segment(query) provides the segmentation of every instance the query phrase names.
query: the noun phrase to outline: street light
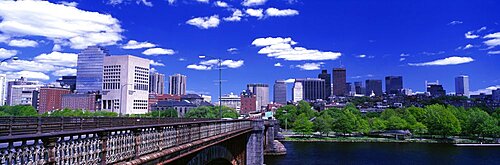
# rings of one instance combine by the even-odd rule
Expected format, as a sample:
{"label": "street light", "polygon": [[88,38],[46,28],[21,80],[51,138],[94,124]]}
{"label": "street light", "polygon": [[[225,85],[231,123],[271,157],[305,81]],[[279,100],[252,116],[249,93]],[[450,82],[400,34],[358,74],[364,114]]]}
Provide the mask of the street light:
{"label": "street light", "polygon": [[15,61],[19,59],[18,58],[17,56],[12,56],[14,57],[7,58],[1,61],[0,63],[3,62],[5,62],[9,60]]}
{"label": "street light", "polygon": [[222,91],[220,90],[222,90],[222,86],[221,73],[222,60],[219,58],[209,56],[201,55],[199,57],[200,59],[204,59],[208,57],[214,59],[216,59],[218,64],[219,74],[219,115],[222,120],[222,104],[221,99],[222,93],[221,95]]}
{"label": "street light", "polygon": [[121,85],[120,89],[120,93],[119,108],[119,112],[120,110],[119,115],[121,118],[122,116],[122,105],[123,91],[123,87],[129,85],[134,85],[132,84],[123,84],[125,85]]}

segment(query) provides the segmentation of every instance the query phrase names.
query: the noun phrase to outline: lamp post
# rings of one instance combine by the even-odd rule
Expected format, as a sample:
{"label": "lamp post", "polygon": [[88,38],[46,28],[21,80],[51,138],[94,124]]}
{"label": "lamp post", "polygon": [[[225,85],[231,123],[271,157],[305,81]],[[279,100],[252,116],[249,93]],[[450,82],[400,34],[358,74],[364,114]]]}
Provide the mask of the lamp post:
{"label": "lamp post", "polygon": [[122,105],[123,91],[123,87],[129,85],[134,85],[132,84],[123,84],[125,85],[121,85],[120,89],[120,93],[119,108],[119,112],[120,110],[119,115],[121,118],[122,116]]}
{"label": "lamp post", "polygon": [[221,75],[222,67],[221,69],[222,65],[222,60],[219,58],[209,56],[201,55],[199,57],[200,59],[204,59],[208,57],[213,59],[217,60],[219,73],[219,82],[218,80],[219,84],[219,116],[222,120],[223,115],[222,117],[222,104],[221,99],[222,93],[221,95],[222,91],[222,84]]}
{"label": "lamp post", "polygon": [[14,57],[10,57],[2,60],[0,63],[5,62],[9,60],[13,60],[14,61],[18,60],[18,57],[16,56],[12,56]]}

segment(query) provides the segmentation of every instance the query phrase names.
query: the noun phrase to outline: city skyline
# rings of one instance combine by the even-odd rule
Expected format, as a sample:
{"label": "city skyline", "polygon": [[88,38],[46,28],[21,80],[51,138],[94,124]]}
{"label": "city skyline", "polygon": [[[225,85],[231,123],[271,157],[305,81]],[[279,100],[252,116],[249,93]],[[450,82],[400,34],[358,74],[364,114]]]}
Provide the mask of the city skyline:
{"label": "city skyline", "polygon": [[[387,76],[398,75],[403,77],[404,88],[410,88],[417,93],[426,91],[424,82],[439,80],[447,92],[455,92],[455,77],[464,74],[469,76],[469,87],[472,92],[499,85],[500,77],[495,71],[500,69],[496,64],[500,57],[498,44],[499,16],[491,13],[500,2],[488,1],[481,3],[455,2],[453,6],[445,2],[414,2],[413,8],[410,2],[399,2],[386,6],[370,2],[351,2],[271,1],[255,6],[244,6],[238,1],[226,1],[228,7],[223,7],[211,1],[204,3],[189,1],[136,3],[131,1],[120,3],[79,1],[62,5],[59,1],[44,2],[1,2],[0,15],[3,19],[0,23],[0,60],[16,55],[20,60],[3,62],[0,72],[8,75],[10,79],[18,79],[22,76],[50,83],[62,76],[76,74],[76,55],[86,46],[98,44],[108,49],[111,55],[129,54],[150,59],[152,68],[165,75],[180,73],[190,78],[186,93],[198,93],[218,96],[217,86],[214,82],[217,78],[214,61],[199,59],[199,55],[218,57],[224,60],[222,93],[238,93],[251,83],[274,84],[274,80],[297,78],[313,78],[320,74],[322,69],[331,70],[342,66],[346,67],[346,82],[363,82],[368,79],[383,79]],[[73,23],[89,17],[88,26],[76,27],[67,24],[45,20],[55,9],[73,16],[68,18],[54,17],[54,20],[63,20]],[[19,22],[48,31],[23,30],[7,21]],[[26,22],[17,19],[37,14],[44,22]],[[60,25],[56,32],[47,30],[50,25]],[[96,32],[104,32],[103,38],[95,39]],[[257,9],[256,14],[246,9]],[[138,12],[133,14],[127,11],[132,9]],[[284,51],[276,48],[284,45]],[[44,6],[43,11],[35,6]],[[357,10],[347,11],[355,6]],[[307,54],[298,56],[293,53]],[[397,18],[392,13],[399,13]],[[289,84],[287,91],[292,91]],[[270,98],[273,92],[271,87]],[[242,12],[239,16],[237,10]],[[290,93],[287,100],[291,99]]]}

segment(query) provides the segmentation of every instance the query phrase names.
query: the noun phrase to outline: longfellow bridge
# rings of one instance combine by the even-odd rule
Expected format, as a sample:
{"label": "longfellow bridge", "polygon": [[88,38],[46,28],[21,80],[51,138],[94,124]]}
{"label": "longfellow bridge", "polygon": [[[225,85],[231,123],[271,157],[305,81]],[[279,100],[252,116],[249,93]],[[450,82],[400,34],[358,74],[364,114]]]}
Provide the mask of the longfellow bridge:
{"label": "longfellow bridge", "polygon": [[263,156],[265,152],[271,152],[276,149],[274,137],[277,133],[277,129],[273,129],[274,121],[254,120],[222,120],[167,118],[114,118],[100,117],[92,118],[70,117],[0,117],[0,164],[90,164],[124,164],[128,165],[143,164],[226,164],[240,165],[249,164],[263,164]]}

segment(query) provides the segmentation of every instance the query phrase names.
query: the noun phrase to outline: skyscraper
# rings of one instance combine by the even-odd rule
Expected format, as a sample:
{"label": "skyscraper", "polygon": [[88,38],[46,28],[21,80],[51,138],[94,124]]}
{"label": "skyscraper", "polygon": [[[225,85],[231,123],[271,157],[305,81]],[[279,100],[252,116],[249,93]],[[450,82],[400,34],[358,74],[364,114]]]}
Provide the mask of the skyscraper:
{"label": "skyscraper", "polygon": [[149,84],[149,60],[135,56],[126,55],[122,56],[108,56],[104,58],[104,79],[102,99],[102,109],[123,114],[140,114],[148,112]]}
{"label": "skyscraper", "polygon": [[355,94],[364,95],[365,93],[364,94],[363,89],[362,82],[354,82]]}
{"label": "skyscraper", "polygon": [[256,110],[259,111],[266,108],[269,103],[269,88],[268,84],[248,84],[247,86],[247,90],[256,95],[257,104],[257,108],[261,108]]}
{"label": "skyscraper", "polygon": [[6,102],[6,95],[7,79],[6,74],[0,74],[0,106],[3,106]]}
{"label": "skyscraper", "polygon": [[318,78],[325,80],[325,96],[324,100],[325,99],[329,98],[332,92],[331,85],[331,75],[327,73],[327,70],[322,70],[321,74],[318,75]]}
{"label": "skyscraper", "polygon": [[446,95],[446,91],[444,89],[442,85],[440,85],[438,81],[434,82],[427,82],[426,80],[426,84],[427,92],[429,92],[432,97],[439,97],[444,96]]}
{"label": "skyscraper", "polygon": [[382,86],[382,80],[366,80],[365,85],[366,83],[366,96],[370,96],[373,92],[375,95],[376,96],[381,96],[383,95]]}
{"label": "skyscraper", "polygon": [[298,102],[302,100],[303,100],[303,87],[302,82],[297,82],[296,80],[293,87],[292,94],[293,102]]}
{"label": "skyscraper", "polygon": [[344,68],[334,68],[333,71],[333,94],[336,96],[343,96],[346,92],[346,69]]}
{"label": "skyscraper", "polygon": [[461,75],[455,78],[455,89],[456,95],[460,96],[464,96],[469,97],[469,77],[466,75]]}
{"label": "skyscraper", "polygon": [[[302,92],[303,100],[311,100],[324,99],[326,94],[325,93],[325,80],[317,78],[309,78],[305,79],[298,79],[294,80],[297,82],[301,82],[302,84]],[[345,84],[344,82],[344,86],[345,88]]]}
{"label": "skyscraper", "polygon": [[154,71],[151,71],[149,75],[149,93],[154,94],[164,94],[164,88],[165,78],[164,74],[159,73]]}
{"label": "skyscraper", "polygon": [[108,52],[104,48],[97,46],[90,46],[79,53],[77,63],[77,71],[76,88],[76,92],[81,93],[88,93],[101,92],[103,83],[103,61],[105,56],[109,56]]}
{"label": "skyscraper", "polygon": [[287,96],[286,93],[287,86],[285,82],[285,80],[276,80],[274,86],[274,91],[273,98],[274,103],[283,104],[281,105],[286,105],[287,102],[286,97]]}
{"label": "skyscraper", "polygon": [[187,78],[185,75],[177,74],[173,75],[172,74],[169,78],[169,94],[176,95],[184,95],[186,94]]}
{"label": "skyscraper", "polygon": [[385,83],[386,93],[389,94],[400,94],[402,89],[403,89],[403,80],[402,76],[389,76],[385,77]]}

